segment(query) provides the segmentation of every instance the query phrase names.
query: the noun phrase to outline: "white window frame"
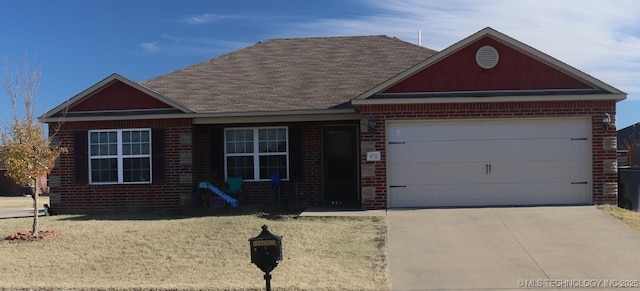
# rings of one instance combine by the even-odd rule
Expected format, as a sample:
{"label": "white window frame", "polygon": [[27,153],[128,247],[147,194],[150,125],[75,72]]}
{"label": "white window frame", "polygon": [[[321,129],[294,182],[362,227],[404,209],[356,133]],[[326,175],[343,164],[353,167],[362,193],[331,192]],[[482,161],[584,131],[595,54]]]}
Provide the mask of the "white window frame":
{"label": "white window frame", "polygon": [[[153,146],[152,141],[152,132],[150,128],[128,128],[124,129],[113,129],[91,130],[88,131],[87,139],[88,170],[89,180],[89,184],[94,185],[132,184],[151,184],[153,179],[153,167],[152,150]],[[123,153],[123,144],[122,133],[130,131],[147,131],[149,134],[149,154],[125,155]],[[116,132],[117,136],[117,155],[91,156],[91,133],[103,133],[105,132]],[[149,181],[124,182],[124,168],[123,160],[129,158],[149,158]],[[91,163],[93,159],[112,159],[116,157],[118,172],[118,181],[100,182],[93,182]]]}
{"label": "white window frame", "polygon": [[[286,179],[283,178],[282,181],[289,181],[290,174],[289,137],[289,131],[287,126],[269,126],[267,127],[241,127],[225,128],[224,131],[224,176],[226,181],[228,178],[228,168],[227,163],[228,157],[251,156],[253,157],[253,167],[254,179],[248,179],[243,177],[243,181],[255,182],[266,181],[270,181],[271,177],[264,179],[260,179],[260,163],[259,158],[262,156],[286,156]],[[285,129],[286,148],[285,152],[259,153],[259,131],[262,129]],[[233,131],[236,130],[253,130],[253,153],[227,153],[227,131]]]}

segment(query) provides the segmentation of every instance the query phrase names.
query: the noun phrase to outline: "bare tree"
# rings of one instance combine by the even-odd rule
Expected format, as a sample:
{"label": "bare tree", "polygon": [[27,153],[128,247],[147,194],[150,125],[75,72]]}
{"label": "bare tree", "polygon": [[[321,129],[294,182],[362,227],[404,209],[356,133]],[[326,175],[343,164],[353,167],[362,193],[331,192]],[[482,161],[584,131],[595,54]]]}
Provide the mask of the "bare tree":
{"label": "bare tree", "polygon": [[61,154],[66,153],[66,148],[51,145],[53,136],[48,136],[45,132],[44,125],[35,118],[34,106],[40,89],[42,72],[37,62],[31,68],[26,57],[21,67],[12,75],[7,59],[4,60],[4,72],[2,80],[2,86],[12,105],[13,110],[10,121],[0,129],[0,159],[6,170],[6,175],[21,185],[33,185],[33,221],[32,236],[37,236],[39,232],[38,225],[38,196],[42,193],[38,184],[38,180],[47,176],[55,165],[55,161]]}

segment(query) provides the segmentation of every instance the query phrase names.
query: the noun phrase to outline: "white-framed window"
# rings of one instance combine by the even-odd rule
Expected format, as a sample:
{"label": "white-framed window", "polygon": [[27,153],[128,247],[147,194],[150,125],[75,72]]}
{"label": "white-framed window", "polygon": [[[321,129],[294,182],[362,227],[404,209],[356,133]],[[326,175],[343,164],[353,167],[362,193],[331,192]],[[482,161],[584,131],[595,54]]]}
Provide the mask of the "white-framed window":
{"label": "white-framed window", "polygon": [[282,180],[287,180],[289,176],[288,132],[287,127],[260,127],[258,128],[231,128],[225,129],[225,178],[232,177],[241,177],[245,180],[250,181],[262,181],[269,180],[276,172]]}
{"label": "white-framed window", "polygon": [[91,130],[88,134],[89,168],[89,180],[91,184],[122,184],[151,183],[151,129],[118,129],[116,130]]}

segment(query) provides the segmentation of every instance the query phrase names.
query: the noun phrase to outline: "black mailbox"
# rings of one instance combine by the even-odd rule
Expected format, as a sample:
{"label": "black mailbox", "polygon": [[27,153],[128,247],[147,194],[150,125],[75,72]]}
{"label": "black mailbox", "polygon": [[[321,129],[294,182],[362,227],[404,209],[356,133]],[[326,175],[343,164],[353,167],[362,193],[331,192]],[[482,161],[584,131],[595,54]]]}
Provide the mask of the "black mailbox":
{"label": "black mailbox", "polygon": [[249,239],[251,256],[251,263],[253,263],[264,272],[268,274],[282,261],[282,253],[281,236],[275,235],[269,231],[267,225],[262,225],[262,232],[257,236]]}

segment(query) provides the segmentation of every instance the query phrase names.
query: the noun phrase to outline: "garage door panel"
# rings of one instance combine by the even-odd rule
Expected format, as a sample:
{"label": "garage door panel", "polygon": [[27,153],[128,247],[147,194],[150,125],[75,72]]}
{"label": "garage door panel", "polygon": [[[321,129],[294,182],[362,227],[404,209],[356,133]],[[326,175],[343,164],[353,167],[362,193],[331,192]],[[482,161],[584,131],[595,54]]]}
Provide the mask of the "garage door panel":
{"label": "garage door panel", "polygon": [[[419,207],[423,206],[434,207],[459,206],[489,206],[512,205],[545,205],[582,203],[575,200],[589,199],[585,193],[589,193],[589,185],[558,183],[522,183],[510,184],[465,184],[409,186],[395,190],[395,196],[390,197],[390,202],[397,207]],[[558,190],[549,192],[550,188]]]}
{"label": "garage door panel", "polygon": [[390,181],[393,181],[394,185],[423,184],[443,184],[460,183],[460,177],[465,177],[465,182],[472,183],[480,183],[486,180],[485,174],[486,168],[486,163],[468,162],[459,162],[457,163],[430,163],[426,165],[422,163],[411,163],[395,164],[397,170],[389,172],[390,177]]}
{"label": "garage door panel", "polygon": [[467,150],[471,147],[476,147],[484,146],[479,143],[467,142],[458,142],[454,143],[442,141],[436,142],[409,142],[399,145],[389,145],[390,153],[393,163],[414,162],[422,163],[441,162],[450,162],[469,161],[480,160],[483,159],[476,154]]}
{"label": "garage door panel", "polygon": [[[588,167],[584,161],[576,160],[550,160],[542,161],[535,160],[523,162],[518,161],[506,162],[491,162],[491,172],[488,178],[497,183],[516,182],[514,183],[531,182],[539,183],[548,182],[580,182],[585,181],[585,173]],[[574,171],[567,171],[568,168],[577,169]]]}
{"label": "garage door panel", "polygon": [[390,207],[508,205],[589,203],[591,199],[590,176],[591,171],[590,120],[586,119],[527,119],[471,121],[433,121],[413,123],[388,124],[387,172],[389,186],[399,186],[388,189]]}
{"label": "garage door panel", "polygon": [[486,152],[479,152],[474,149],[469,151],[484,156],[484,160],[497,161],[524,161],[547,160],[583,160],[587,152],[582,145],[586,142],[582,141],[576,141],[567,138],[563,139],[520,139],[485,141],[485,145],[481,148]]}
{"label": "garage door panel", "polygon": [[579,169],[588,169],[588,165],[583,161],[548,160],[550,161],[528,161],[524,163],[518,161],[483,163],[474,162],[440,163],[430,163],[426,165],[419,163],[394,164],[401,170],[389,171],[391,185],[418,185],[441,184],[474,184],[479,183],[483,184],[500,183],[559,183],[586,182],[584,171],[573,171],[567,172],[565,167],[571,167]]}
{"label": "garage door panel", "polygon": [[389,133],[388,139],[393,142],[396,141],[432,141],[479,140],[510,139],[524,139],[533,137],[552,138],[582,138],[588,136],[590,132],[590,126],[581,119],[570,120],[566,119],[559,122],[556,120],[524,120],[502,119],[500,120],[491,120],[484,122],[483,127],[478,127],[478,122],[460,123],[454,123],[450,121],[436,121],[430,122],[429,127],[420,126],[422,123],[415,123],[397,124]]}
{"label": "garage door panel", "polygon": [[421,163],[444,162],[459,162],[484,161],[491,158],[491,153],[494,147],[486,141],[473,141],[468,140],[452,142],[450,141],[413,142],[409,142],[399,145],[390,145],[393,155],[393,162],[416,162]]}
{"label": "garage door panel", "polygon": [[422,162],[426,163],[435,162],[485,161],[501,161],[516,160],[521,161],[547,159],[582,160],[588,153],[587,141],[566,139],[515,139],[474,141],[472,140],[417,142],[406,142],[402,144],[389,144],[391,163],[416,162]]}

